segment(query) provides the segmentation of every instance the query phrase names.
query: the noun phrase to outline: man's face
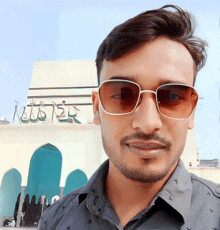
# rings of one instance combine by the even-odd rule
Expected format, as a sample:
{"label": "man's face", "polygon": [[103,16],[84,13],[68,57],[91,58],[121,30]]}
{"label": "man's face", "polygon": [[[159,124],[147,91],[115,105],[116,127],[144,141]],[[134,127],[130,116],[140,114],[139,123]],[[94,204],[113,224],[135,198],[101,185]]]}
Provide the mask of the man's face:
{"label": "man's face", "polygon": [[[152,182],[160,180],[173,171],[184,148],[187,134],[187,130],[193,128],[194,124],[193,114],[188,119],[181,120],[176,120],[165,117],[159,113],[156,106],[155,95],[152,93],[143,93],[141,102],[137,108],[133,113],[126,115],[111,115],[104,112],[101,106],[98,93],[93,91],[94,124],[101,124],[102,136],[104,148],[110,160],[110,170],[120,173],[131,180],[143,182]],[[101,82],[117,77],[117,79],[125,79],[133,81],[139,84],[142,90],[151,90],[155,91],[157,87],[166,83],[182,83],[193,87],[194,69],[193,60],[189,52],[182,44],[163,37],[159,37],[152,42],[146,44],[136,51],[126,55],[114,61],[104,61],[101,73]]]}

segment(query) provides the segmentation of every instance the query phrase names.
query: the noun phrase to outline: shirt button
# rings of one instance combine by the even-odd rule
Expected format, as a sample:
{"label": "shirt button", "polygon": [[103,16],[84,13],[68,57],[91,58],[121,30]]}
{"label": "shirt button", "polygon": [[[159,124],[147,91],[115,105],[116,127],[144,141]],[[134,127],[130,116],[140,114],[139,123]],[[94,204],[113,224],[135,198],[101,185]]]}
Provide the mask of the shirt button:
{"label": "shirt button", "polygon": [[217,194],[220,194],[220,186],[217,186],[215,190]]}

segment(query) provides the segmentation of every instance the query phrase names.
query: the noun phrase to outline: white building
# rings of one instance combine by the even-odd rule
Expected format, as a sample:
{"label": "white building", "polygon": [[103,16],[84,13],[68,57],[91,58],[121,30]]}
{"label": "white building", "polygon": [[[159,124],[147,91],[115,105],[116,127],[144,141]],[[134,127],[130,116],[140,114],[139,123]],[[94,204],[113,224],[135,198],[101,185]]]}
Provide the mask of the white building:
{"label": "white building", "polygon": [[[21,217],[22,206],[24,198],[29,194],[30,198],[35,195],[37,201],[41,195],[46,195],[49,203],[56,195],[61,197],[76,188],[86,183],[87,180],[104,160],[107,159],[102,146],[101,138],[100,127],[92,124],[93,117],[91,96],[92,90],[97,90],[97,82],[95,62],[91,61],[39,61],[34,63],[32,78],[27,99],[27,106],[24,110],[21,116],[21,124],[15,125],[0,126],[0,150],[1,148],[0,169],[0,225],[7,216],[12,216],[14,212],[15,204],[19,193],[21,193],[20,200],[17,207],[19,209],[18,216]],[[190,167],[190,171],[203,176],[202,171],[197,168],[199,161],[194,130],[188,132],[187,143],[182,158],[186,167]],[[210,176],[207,169],[204,177]],[[213,176],[212,180],[218,180]]]}

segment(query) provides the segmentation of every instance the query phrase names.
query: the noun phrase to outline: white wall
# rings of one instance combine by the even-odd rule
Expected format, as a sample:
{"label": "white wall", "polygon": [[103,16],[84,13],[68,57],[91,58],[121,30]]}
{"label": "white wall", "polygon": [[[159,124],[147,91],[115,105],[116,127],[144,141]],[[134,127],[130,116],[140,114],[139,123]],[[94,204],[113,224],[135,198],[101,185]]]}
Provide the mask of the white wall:
{"label": "white wall", "polygon": [[0,146],[1,152],[0,165],[1,163],[0,172],[0,181],[1,181],[5,173],[12,168],[18,169],[22,176],[22,186],[26,186],[28,177],[30,160],[32,156],[37,149],[46,144],[49,143],[55,146],[60,150],[62,157],[62,168],[60,186],[64,188],[66,179],[71,172],[76,169],[80,169],[84,171],[89,178],[96,169],[100,166],[103,153],[102,142],[101,144],[100,128],[99,126],[91,125],[60,124],[55,125],[36,124],[34,125],[2,126],[0,126]]}

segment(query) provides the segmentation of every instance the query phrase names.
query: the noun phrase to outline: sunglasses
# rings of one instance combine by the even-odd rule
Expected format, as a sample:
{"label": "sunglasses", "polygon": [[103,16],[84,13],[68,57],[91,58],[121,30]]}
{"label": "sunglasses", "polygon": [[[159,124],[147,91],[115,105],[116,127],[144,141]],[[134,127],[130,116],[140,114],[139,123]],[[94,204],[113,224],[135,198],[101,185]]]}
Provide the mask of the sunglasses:
{"label": "sunglasses", "polygon": [[107,80],[102,82],[100,86],[98,91],[102,107],[105,112],[112,115],[125,115],[134,112],[139,105],[141,101],[141,93],[147,92],[155,94],[157,108],[160,114],[166,117],[174,119],[185,119],[189,117],[193,112],[195,110],[198,99],[198,94],[194,88],[190,86],[183,84],[175,83],[165,84],[158,87],[156,91],[148,90],[141,90],[140,85],[134,82],[127,80]]}

